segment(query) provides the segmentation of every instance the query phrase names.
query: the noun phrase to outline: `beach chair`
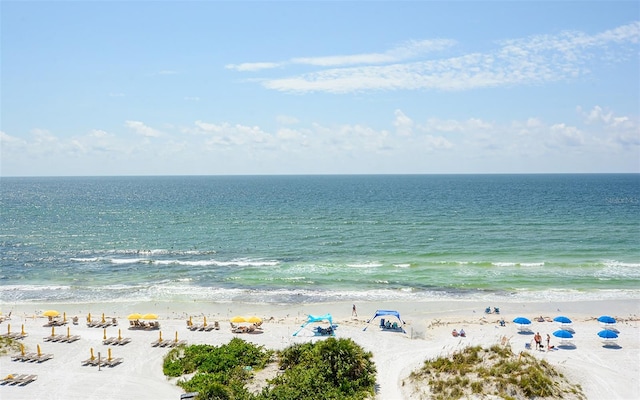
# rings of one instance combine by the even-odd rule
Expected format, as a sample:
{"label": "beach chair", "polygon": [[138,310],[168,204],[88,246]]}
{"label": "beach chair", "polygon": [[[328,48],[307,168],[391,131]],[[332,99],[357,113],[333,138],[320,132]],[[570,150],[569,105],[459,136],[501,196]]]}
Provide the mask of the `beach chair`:
{"label": "beach chair", "polygon": [[217,321],[215,321],[214,324],[214,328],[215,330],[219,330],[220,328],[219,322]]}
{"label": "beach chair", "polygon": [[118,340],[118,338],[116,337],[110,337],[108,338],[103,340],[103,344],[106,345],[110,345],[115,344]]}
{"label": "beach chair", "polygon": [[495,314],[499,314],[500,312],[499,308],[498,307],[494,307],[493,311]]}
{"label": "beach chair", "polygon": [[485,312],[485,313],[490,314],[491,312],[491,307],[486,307]]}
{"label": "beach chair", "polygon": [[131,338],[123,338],[119,339],[115,339],[117,340],[112,344],[121,345],[125,345],[131,342]]}
{"label": "beach chair", "polygon": [[33,361],[36,362],[41,363],[45,361],[49,360],[53,358],[53,354],[39,354],[41,355],[36,354],[36,355],[32,357],[29,361]]}
{"label": "beach chair", "polygon": [[24,362],[30,360],[32,357],[37,356],[37,353],[29,352],[31,353],[27,353],[23,354],[22,353],[12,356],[11,359],[13,361],[19,361]]}

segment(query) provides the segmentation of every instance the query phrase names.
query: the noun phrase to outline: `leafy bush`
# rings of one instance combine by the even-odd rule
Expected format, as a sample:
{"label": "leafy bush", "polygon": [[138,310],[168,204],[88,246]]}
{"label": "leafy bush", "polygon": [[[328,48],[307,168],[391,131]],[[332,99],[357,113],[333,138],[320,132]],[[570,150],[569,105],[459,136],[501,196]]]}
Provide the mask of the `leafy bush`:
{"label": "leafy bush", "polygon": [[182,346],[171,350],[164,359],[163,370],[165,375],[175,377],[195,373],[191,379],[177,381],[179,385],[187,391],[199,392],[198,399],[243,400],[262,399],[266,400],[313,399],[333,399],[358,400],[372,397],[374,390],[376,368],[371,360],[372,354],[365,351],[350,339],[339,339],[331,338],[314,343],[294,344],[278,353],[279,365],[282,373],[269,381],[267,386],[258,394],[249,393],[245,386],[252,374],[249,370],[264,368],[272,359],[274,352],[234,337],[228,344],[219,346],[203,345]]}

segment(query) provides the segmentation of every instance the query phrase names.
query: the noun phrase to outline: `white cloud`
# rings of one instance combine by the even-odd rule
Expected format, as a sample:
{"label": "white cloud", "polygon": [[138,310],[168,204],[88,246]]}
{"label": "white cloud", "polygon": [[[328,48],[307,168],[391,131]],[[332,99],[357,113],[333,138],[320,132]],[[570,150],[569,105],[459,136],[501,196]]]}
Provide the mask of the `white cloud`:
{"label": "white cloud", "polygon": [[253,63],[229,64],[225,66],[226,69],[230,69],[240,71],[257,71],[267,69],[279,68],[282,64],[278,63],[266,62],[256,62]]}
{"label": "white cloud", "polygon": [[399,109],[394,112],[395,117],[394,124],[396,129],[396,133],[401,136],[411,136],[413,128],[413,121],[400,110]]}
{"label": "white cloud", "polygon": [[585,139],[583,133],[576,127],[572,126],[568,126],[563,123],[558,123],[560,124],[555,124],[550,127],[550,132],[551,130],[553,140],[557,143],[554,144],[560,144],[571,147],[578,146],[583,146],[585,143]]}
{"label": "white cloud", "polygon": [[146,125],[140,121],[133,121],[127,120],[129,121],[125,121],[125,126],[131,129],[136,133],[142,136],[147,137],[157,137],[162,136],[160,132]]}
{"label": "white cloud", "polygon": [[276,121],[280,124],[285,125],[292,125],[296,124],[300,122],[296,117],[284,115],[279,115],[276,117]]}
{"label": "white cloud", "polygon": [[592,35],[574,31],[562,32],[556,35],[536,35],[520,39],[503,40],[497,43],[498,47],[486,53],[475,52],[446,58],[406,61],[439,50],[453,46],[455,41],[446,39],[418,41],[411,42],[383,53],[376,53],[314,57],[298,57],[283,63],[258,63],[240,64],[233,68],[239,70],[250,70],[247,66],[241,69],[241,65],[256,65],[255,71],[261,65],[286,67],[287,64],[298,63],[319,67],[331,67],[304,74],[259,80],[265,88],[286,92],[317,92],[344,93],[374,90],[440,90],[451,91],[500,86],[524,85],[573,79],[589,73],[588,63],[595,58],[603,57],[623,59],[636,54],[638,50],[632,45],[638,43],[640,36],[640,22],[633,23]]}

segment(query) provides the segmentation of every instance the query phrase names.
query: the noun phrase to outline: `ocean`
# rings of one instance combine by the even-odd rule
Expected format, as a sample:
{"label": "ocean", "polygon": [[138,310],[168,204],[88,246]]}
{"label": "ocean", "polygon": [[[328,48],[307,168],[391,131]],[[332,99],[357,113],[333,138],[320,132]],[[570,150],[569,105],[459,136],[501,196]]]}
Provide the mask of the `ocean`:
{"label": "ocean", "polygon": [[640,174],[543,174],[531,175],[190,176],[142,177],[3,177],[0,181],[0,303],[9,304],[48,302],[191,301],[283,303],[463,299],[579,300],[640,298]]}

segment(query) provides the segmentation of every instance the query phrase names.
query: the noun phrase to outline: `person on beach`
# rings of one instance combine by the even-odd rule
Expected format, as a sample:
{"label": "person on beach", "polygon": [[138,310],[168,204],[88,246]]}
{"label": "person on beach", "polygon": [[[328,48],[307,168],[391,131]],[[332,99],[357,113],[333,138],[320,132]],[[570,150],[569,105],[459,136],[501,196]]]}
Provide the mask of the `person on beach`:
{"label": "person on beach", "polygon": [[456,337],[460,336],[459,335],[456,329],[453,329],[452,334],[452,336]]}
{"label": "person on beach", "polygon": [[550,335],[548,334],[546,336],[547,346],[547,350],[548,352],[551,348],[550,343]]}
{"label": "person on beach", "polygon": [[542,339],[540,334],[537,332],[534,337],[535,344],[536,346],[536,350],[539,350],[541,347],[541,343]]}
{"label": "person on beach", "polygon": [[352,310],[352,316],[358,317],[357,316],[356,305],[354,304],[353,303]]}

